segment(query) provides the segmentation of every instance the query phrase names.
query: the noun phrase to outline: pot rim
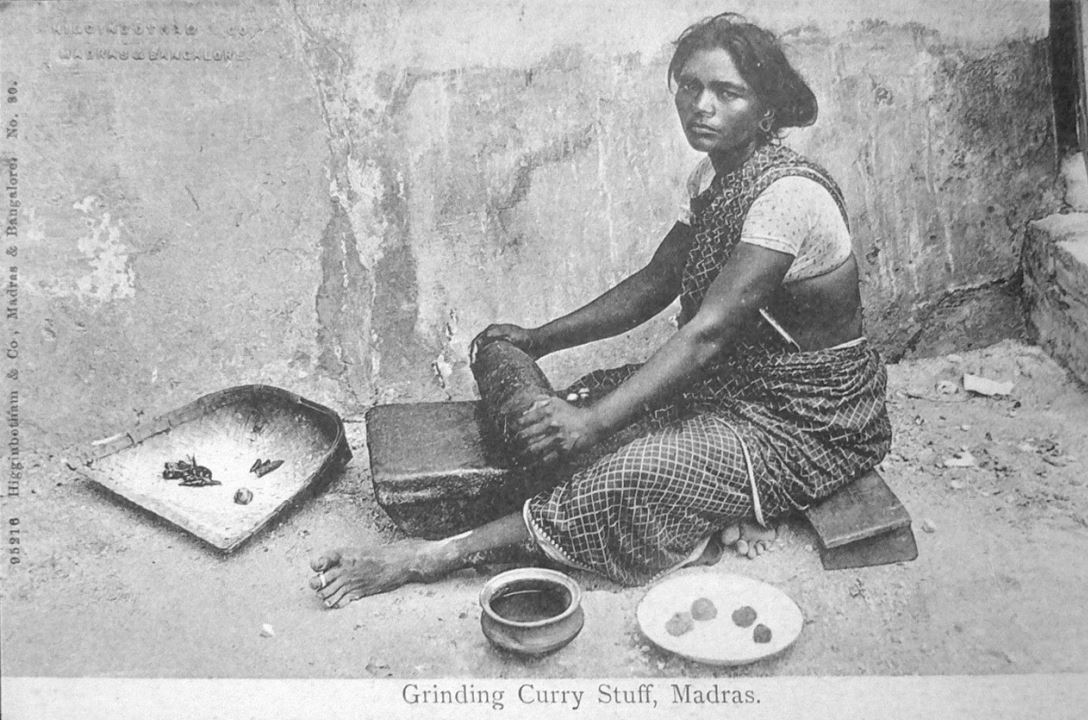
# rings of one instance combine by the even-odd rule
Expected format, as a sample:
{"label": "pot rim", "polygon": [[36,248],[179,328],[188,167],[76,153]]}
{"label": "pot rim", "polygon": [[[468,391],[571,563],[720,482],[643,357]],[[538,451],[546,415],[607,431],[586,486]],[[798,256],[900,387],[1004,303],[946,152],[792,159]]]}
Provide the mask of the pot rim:
{"label": "pot rim", "polygon": [[[480,591],[479,602],[483,612],[496,623],[515,628],[535,628],[544,627],[558,623],[575,614],[580,607],[582,591],[577,582],[562,572],[543,568],[528,567],[509,570],[499,574],[488,580]],[[523,580],[539,580],[556,584],[567,590],[570,595],[570,603],[562,613],[551,617],[530,621],[516,621],[505,618],[494,612],[490,605],[491,600],[502,590],[514,582]]]}

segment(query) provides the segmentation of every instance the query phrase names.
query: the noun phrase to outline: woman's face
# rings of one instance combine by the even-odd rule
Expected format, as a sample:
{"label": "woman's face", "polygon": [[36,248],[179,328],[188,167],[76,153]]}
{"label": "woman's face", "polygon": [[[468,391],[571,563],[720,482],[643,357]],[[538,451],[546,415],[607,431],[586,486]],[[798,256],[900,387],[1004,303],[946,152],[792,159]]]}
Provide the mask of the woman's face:
{"label": "woman's face", "polygon": [[711,154],[728,154],[755,143],[762,134],[758,124],[763,114],[762,104],[740,74],[729,52],[719,47],[696,50],[688,59],[677,77],[675,103],[682,126],[689,143],[694,149]]}

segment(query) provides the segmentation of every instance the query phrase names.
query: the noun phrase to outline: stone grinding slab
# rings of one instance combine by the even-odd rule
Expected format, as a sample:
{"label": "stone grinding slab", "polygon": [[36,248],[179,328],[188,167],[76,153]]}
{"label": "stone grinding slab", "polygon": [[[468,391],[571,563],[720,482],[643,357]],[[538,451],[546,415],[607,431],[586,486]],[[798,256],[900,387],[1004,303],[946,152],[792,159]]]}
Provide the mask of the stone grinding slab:
{"label": "stone grinding slab", "polygon": [[486,439],[484,414],[481,403],[473,401],[378,405],[365,414],[372,478],[376,500],[396,524],[410,535],[438,539],[470,529],[519,509],[527,498],[546,486],[546,479],[512,466],[494,438]]}
{"label": "stone grinding slab", "polygon": [[[94,443],[79,470],[84,476],[118,497],[172,523],[224,553],[233,551],[351,458],[341,419],[332,410],[279,388],[251,384],[212,393],[134,430]],[[192,456],[211,471],[220,486],[186,487],[162,477],[164,462],[182,460]],[[284,461],[281,467],[261,477],[249,471],[257,458]],[[252,490],[253,500],[244,505],[233,502],[239,488]]]}
{"label": "stone grinding slab", "polygon": [[481,401],[400,404],[376,406],[365,414],[375,499],[400,528],[412,535],[433,539],[454,535],[520,509],[526,499],[548,485],[545,480],[511,462],[514,439],[512,424],[538,397],[555,395],[546,377],[531,356],[507,341],[491,341],[476,348],[471,366],[480,393]]}

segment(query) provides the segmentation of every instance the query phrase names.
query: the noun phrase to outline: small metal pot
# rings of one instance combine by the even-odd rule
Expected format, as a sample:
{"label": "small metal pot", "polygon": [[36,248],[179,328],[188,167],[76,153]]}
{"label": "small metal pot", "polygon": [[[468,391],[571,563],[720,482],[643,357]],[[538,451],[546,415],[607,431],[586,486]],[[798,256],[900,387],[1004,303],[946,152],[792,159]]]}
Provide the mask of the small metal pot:
{"label": "small metal pot", "polygon": [[584,614],[580,604],[582,592],[580,586],[567,575],[553,570],[538,568],[520,568],[502,573],[490,579],[481,590],[479,601],[482,609],[481,624],[484,635],[497,647],[524,655],[537,656],[553,652],[566,645],[576,637],[584,625]]}

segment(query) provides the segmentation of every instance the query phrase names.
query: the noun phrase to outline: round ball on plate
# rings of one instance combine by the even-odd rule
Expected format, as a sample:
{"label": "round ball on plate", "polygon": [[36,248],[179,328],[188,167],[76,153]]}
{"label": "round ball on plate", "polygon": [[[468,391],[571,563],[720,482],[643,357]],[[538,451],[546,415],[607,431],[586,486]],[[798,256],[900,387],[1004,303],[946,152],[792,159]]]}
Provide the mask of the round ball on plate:
{"label": "round ball on plate", "polygon": [[717,608],[710,599],[704,597],[700,597],[693,602],[691,610],[691,615],[694,620],[701,621],[707,621],[713,619],[717,614]]}
{"label": "round ball on plate", "polygon": [[740,627],[750,627],[757,617],[756,611],[751,606],[743,606],[733,611],[731,617],[734,623]]}
{"label": "round ball on plate", "polygon": [[692,614],[688,612],[678,612],[671,617],[666,623],[665,628],[670,635],[679,636],[684,634],[692,630],[694,625]]}

